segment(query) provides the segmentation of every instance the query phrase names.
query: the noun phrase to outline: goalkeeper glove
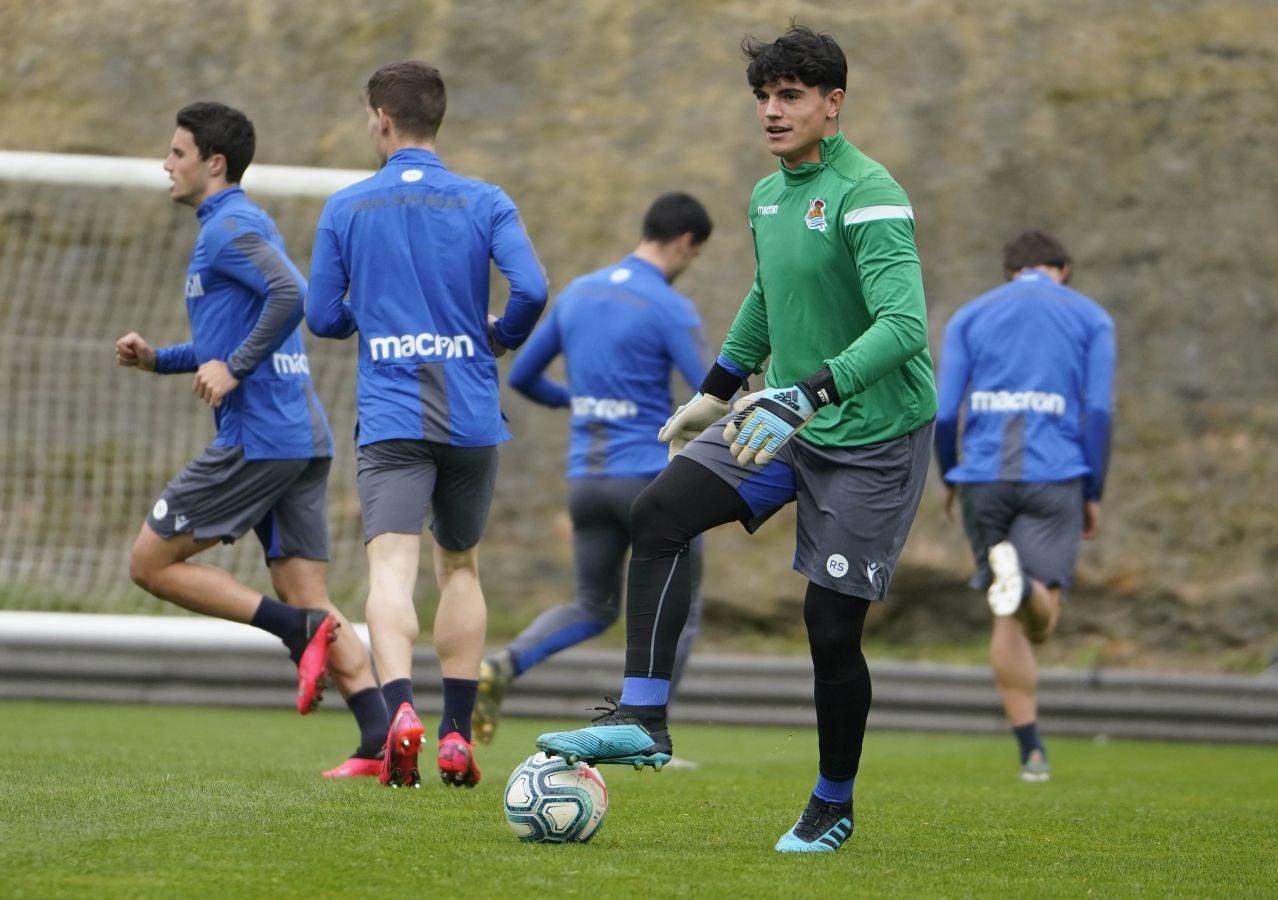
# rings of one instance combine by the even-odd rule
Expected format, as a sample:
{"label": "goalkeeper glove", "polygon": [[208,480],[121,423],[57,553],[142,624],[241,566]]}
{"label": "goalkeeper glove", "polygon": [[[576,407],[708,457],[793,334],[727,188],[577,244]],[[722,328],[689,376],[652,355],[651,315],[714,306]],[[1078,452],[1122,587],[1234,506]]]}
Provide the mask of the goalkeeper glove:
{"label": "goalkeeper glove", "polygon": [[764,466],[771,462],[783,446],[814,417],[820,407],[839,401],[832,374],[828,368],[823,368],[812,376],[790,387],[767,389],[743,397],[736,405],[737,414],[725,427],[723,436],[738,464]]}
{"label": "goalkeeper glove", "polygon": [[672,459],[691,441],[729,412],[730,398],[743,385],[743,378],[716,362],[707,374],[699,390],[688,402],[678,408],[658,433],[658,440],[669,445],[668,459]]}
{"label": "goalkeeper glove", "polygon": [[673,459],[688,443],[696,438],[707,428],[727,414],[729,410],[729,401],[698,391],[689,401],[678,408],[658,433],[658,440],[669,445],[668,458]]}

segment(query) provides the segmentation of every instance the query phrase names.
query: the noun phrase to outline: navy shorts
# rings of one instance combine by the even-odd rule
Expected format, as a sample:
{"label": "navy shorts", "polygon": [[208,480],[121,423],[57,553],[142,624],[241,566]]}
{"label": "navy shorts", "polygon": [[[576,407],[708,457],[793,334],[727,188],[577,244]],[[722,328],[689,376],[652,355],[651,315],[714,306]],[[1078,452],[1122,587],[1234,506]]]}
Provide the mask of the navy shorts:
{"label": "navy shorts", "polygon": [[775,459],[763,467],[741,465],[733,458],[723,437],[724,426],[736,413],[731,414],[706,430],[680,454],[705,467],[737,491],[754,515],[743,523],[751,534],[784,505],[797,500],[797,530],[794,569],[816,584],[842,594],[875,601],[885,600],[893,573],[919,505],[926,480],[934,428],[931,422],[905,435],[879,443],[856,447],[819,447],[797,437],[785,444]]}
{"label": "navy shorts", "polygon": [[416,439],[396,439],[367,444],[357,449],[357,479],[365,543],[384,533],[421,535],[428,510],[433,513],[431,532],[436,542],[447,551],[464,551],[477,545],[483,535],[494,492],[499,453],[496,446],[469,448]]}
{"label": "navy shorts", "polygon": [[1072,584],[1081,537],[1084,504],[1081,481],[1073,479],[1061,482],[1032,482],[1006,481],[959,484],[958,489],[964,527],[973,551],[978,570],[971,583],[974,588],[984,590],[992,579],[987,558],[990,547],[1007,539],[1015,546],[1023,569],[1032,578],[1050,587],[1069,588]]}
{"label": "navy shorts", "polygon": [[326,488],[331,462],[330,458],[245,460],[242,447],[208,447],[171,480],[153,507],[146,523],[165,540],[189,531],[197,541],[216,539],[230,544],[253,528],[262,544],[267,560],[296,557],[325,561],[329,558]]}

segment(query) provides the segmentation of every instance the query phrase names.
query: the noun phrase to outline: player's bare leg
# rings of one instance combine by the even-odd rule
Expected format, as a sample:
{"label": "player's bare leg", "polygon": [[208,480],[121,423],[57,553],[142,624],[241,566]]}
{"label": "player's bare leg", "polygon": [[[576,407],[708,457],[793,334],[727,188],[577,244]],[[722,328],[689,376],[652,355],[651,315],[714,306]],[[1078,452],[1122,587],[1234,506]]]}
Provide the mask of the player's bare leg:
{"label": "player's bare leg", "polygon": [[348,697],[360,691],[376,687],[368,652],[347,619],[331,602],[327,589],[327,562],[290,557],[270,561],[269,567],[272,583],[279,598],[293,607],[304,608],[310,607],[327,609],[339,626],[329,656],[329,667],[334,681],[343,697]]}
{"label": "player's bare leg", "polygon": [[1028,781],[1048,780],[1049,773],[1043,748],[1037,734],[1037,668],[1032,643],[1041,643],[1052,632],[1059,615],[1059,591],[1047,588],[1039,582],[1032,580],[1029,595],[1014,615],[994,617],[991,637],[990,656],[996,684],[1007,718],[1019,740],[1025,741],[1023,752],[1021,778]]}
{"label": "player's bare leg", "polygon": [[324,772],[324,777],[337,778],[379,775],[389,721],[384,699],[374,676],[368,651],[347,619],[331,602],[327,589],[328,562],[294,557],[270,560],[269,567],[276,594],[286,603],[299,608],[315,607],[327,610],[337,624],[336,637],[331,647],[328,667],[334,681],[356,720],[360,733],[360,742],[351,756],[337,766]]}
{"label": "player's bare leg", "polygon": [[298,710],[304,714],[314,709],[321,699],[329,651],[336,623],[323,608],[307,608],[290,611],[286,606],[243,584],[222,569],[188,561],[191,557],[220,542],[216,539],[197,540],[190,532],[165,539],[144,523],[134,543],[130,558],[130,577],[140,586],[155,596],[197,613],[257,626],[278,636],[286,645],[299,669]]}
{"label": "player's bare leg", "polygon": [[191,557],[219,543],[217,539],[196,540],[189,532],[165,539],[144,523],[131,549],[129,575],[135,583],[155,596],[193,612],[246,624],[250,623],[262,599],[261,593],[243,584],[223,569],[188,561]]}
{"label": "player's bare leg", "polygon": [[470,730],[486,633],[486,605],[478,573],[478,550],[474,547],[460,551],[447,550],[437,544],[434,548],[435,573],[440,595],[434,625],[434,638],[444,681],[444,716],[440,726],[438,765],[444,783],[472,788],[479,780],[480,773],[474,757]]}
{"label": "player's bare leg", "polygon": [[[369,541],[366,548],[369,563],[370,583],[366,613],[375,664],[383,685],[391,718],[379,778],[384,785],[421,787],[416,758],[422,747],[424,730],[411,702],[412,653],[420,629],[413,600],[419,562],[421,537],[414,534],[383,533]],[[407,699],[395,703],[390,700],[391,693]]]}

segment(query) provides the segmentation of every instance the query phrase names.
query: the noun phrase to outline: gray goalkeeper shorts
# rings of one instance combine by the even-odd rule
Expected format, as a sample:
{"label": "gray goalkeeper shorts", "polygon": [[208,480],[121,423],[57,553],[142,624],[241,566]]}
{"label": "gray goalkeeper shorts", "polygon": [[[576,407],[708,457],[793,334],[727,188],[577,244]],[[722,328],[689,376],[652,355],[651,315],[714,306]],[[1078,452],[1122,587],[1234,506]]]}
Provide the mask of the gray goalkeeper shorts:
{"label": "gray goalkeeper shorts", "polygon": [[440,547],[452,551],[464,551],[477,545],[483,535],[494,492],[499,453],[496,446],[469,448],[416,439],[395,439],[366,444],[357,449],[357,478],[365,543],[384,533],[421,535],[428,510],[432,512],[431,533]]}
{"label": "gray goalkeeper shorts", "polygon": [[182,533],[191,533],[197,541],[216,539],[230,544],[253,528],[261,543],[267,560],[295,557],[325,561],[329,558],[326,488],[331,462],[330,458],[245,460],[242,447],[209,447],[194,459],[168,484],[146,520],[151,529],[166,540]]}
{"label": "gray goalkeeper shorts", "polygon": [[754,515],[742,523],[751,534],[784,505],[797,500],[797,530],[794,569],[815,584],[846,595],[874,601],[885,600],[891,579],[921,499],[926,480],[933,430],[931,422],[903,436],[875,444],[856,447],[821,447],[806,442],[801,435],[785,444],[775,459],[762,467],[737,464],[723,438],[723,428],[735,412],[709,428],[682,450],[681,455],[707,468],[737,491]]}

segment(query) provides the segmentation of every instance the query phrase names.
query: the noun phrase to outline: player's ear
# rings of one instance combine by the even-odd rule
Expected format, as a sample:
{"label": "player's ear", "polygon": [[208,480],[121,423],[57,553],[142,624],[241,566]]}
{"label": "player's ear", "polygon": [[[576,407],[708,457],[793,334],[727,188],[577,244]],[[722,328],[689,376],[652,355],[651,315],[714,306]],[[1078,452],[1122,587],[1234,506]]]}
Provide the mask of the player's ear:
{"label": "player's ear", "polygon": [[838,119],[843,102],[845,98],[845,90],[836,87],[825,96],[827,106],[826,119]]}
{"label": "player's ear", "polygon": [[224,154],[214,154],[209,157],[208,162],[209,166],[208,171],[209,175],[215,177],[224,177],[227,169],[226,158]]}

